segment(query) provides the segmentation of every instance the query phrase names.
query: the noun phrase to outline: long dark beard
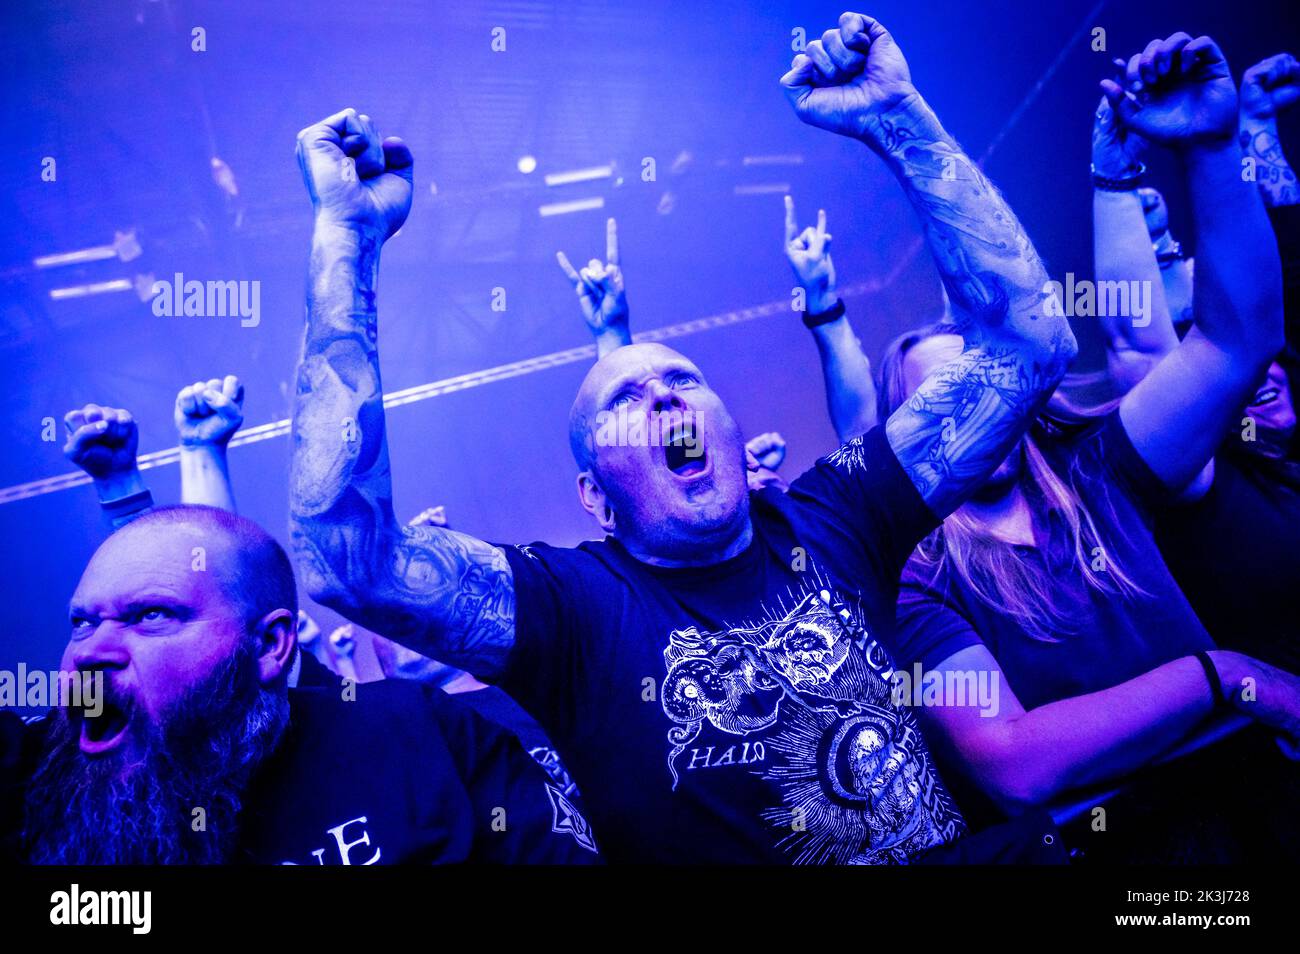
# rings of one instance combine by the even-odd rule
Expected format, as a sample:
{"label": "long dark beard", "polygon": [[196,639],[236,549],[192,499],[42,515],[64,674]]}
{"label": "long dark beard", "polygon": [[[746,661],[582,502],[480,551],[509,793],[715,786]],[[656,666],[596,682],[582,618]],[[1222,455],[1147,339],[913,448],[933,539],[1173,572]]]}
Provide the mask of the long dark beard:
{"label": "long dark beard", "polygon": [[31,862],[39,864],[215,864],[231,860],[237,838],[242,796],[255,769],[276,747],[288,722],[288,702],[258,685],[253,648],[243,643],[236,655],[169,709],[160,727],[151,723],[136,709],[130,730],[143,740],[141,760],[129,762],[115,753],[104,759],[89,759],[80,752],[78,738],[63,710],[54,714],[45,754],[27,790],[25,836]]}

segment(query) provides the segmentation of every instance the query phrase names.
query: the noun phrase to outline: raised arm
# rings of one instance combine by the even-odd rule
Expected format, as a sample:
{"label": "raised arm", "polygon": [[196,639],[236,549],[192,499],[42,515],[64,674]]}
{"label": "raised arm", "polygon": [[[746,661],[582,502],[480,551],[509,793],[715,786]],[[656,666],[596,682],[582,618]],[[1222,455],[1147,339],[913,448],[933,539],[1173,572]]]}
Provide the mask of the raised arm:
{"label": "raised arm", "polygon": [[1277,113],[1300,100],[1300,61],[1290,54],[1280,54],[1264,60],[1247,69],[1242,78],[1239,123],[1239,140],[1245,155],[1255,160],[1255,178],[1266,205],[1270,207],[1300,204],[1300,186],[1284,155],[1278,134]]}
{"label": "raised arm", "polygon": [[1093,211],[1095,275],[1099,300],[1103,289],[1144,289],[1139,298],[1130,293],[1110,295],[1103,300],[1127,304],[1125,309],[1099,308],[1097,313],[1104,332],[1110,378],[1125,393],[1144,377],[1154,365],[1177,346],[1178,340],[1165,296],[1163,281],[1138,190],[1143,169],[1141,158],[1146,145],[1142,138],[1117,121],[1109,102],[1103,97],[1094,116],[1092,140]]}
{"label": "raised arm", "polygon": [[381,141],[370,119],[348,109],[300,132],[298,158],[316,211],[309,270],[305,341],[297,373],[290,497],[291,538],[302,583],[311,597],[364,626],[433,658],[464,668],[489,681],[501,672],[514,640],[514,595],[510,569],[502,551],[467,535],[437,527],[403,527],[394,516],[377,345],[376,291],[380,248],[403,223],[411,206],[413,161],[409,148],[395,137]]}
{"label": "raised arm", "polygon": [[961,357],[937,370],[885,424],[891,447],[936,516],[946,516],[974,491],[1004,458],[1064,374],[1077,347],[1043,265],[1019,222],[999,193],[946,132],[913,85],[902,53],[887,30],[871,17],[845,13],[837,30],[829,30],[797,57],[781,83],[802,121],[863,141],[888,163],[916,209],[966,343]]}
{"label": "raised arm", "polygon": [[[827,231],[825,210],[819,210],[816,229],[810,226],[799,232],[792,199],[788,194],[785,198],[785,251],[805,299],[804,315],[817,346],[822,366],[829,413],[839,440],[844,443],[876,426],[876,394],[869,361],[836,295],[836,276],[830,252],[831,235]],[[824,319],[834,311],[840,313],[829,320]]]}
{"label": "raised arm", "polygon": [[184,387],[177,396],[174,412],[180,447],[181,495],[183,503],[208,505],[235,512],[236,508],[227,460],[227,444],[243,422],[242,405],[245,391],[235,375],[228,375],[221,379],[212,379]]}
{"label": "raised arm", "polygon": [[1197,254],[1194,293],[1194,325],[1178,346],[1126,395],[1120,406],[1120,418],[1137,452],[1171,489],[1184,488],[1205,466],[1230,428],[1240,425],[1240,412],[1284,344],[1280,262],[1273,233],[1255,184],[1242,180],[1242,154],[1236,139],[1239,99],[1224,57],[1212,40],[1180,33],[1152,43],[1128,62],[1125,86],[1106,79],[1101,85],[1120,122],[1147,140],[1174,149],[1183,159],[1195,225]]}
{"label": "raised arm", "polygon": [[616,221],[610,217],[606,224],[606,262],[594,258],[579,271],[574,268],[563,251],[556,252],[558,263],[573,287],[585,320],[596,342],[598,358],[632,342],[629,321],[629,315],[620,263]]}

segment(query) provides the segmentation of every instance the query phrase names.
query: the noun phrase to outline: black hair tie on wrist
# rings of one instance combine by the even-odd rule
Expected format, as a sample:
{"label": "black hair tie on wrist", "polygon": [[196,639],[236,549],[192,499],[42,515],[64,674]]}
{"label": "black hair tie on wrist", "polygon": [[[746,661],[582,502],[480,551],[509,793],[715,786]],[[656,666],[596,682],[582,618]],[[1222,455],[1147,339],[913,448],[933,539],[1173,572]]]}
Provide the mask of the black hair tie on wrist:
{"label": "black hair tie on wrist", "polygon": [[1194,654],[1204,669],[1212,690],[1215,708],[1225,708],[1231,707],[1216,666],[1207,651],[1201,651]]}
{"label": "black hair tie on wrist", "polygon": [[836,302],[830,309],[816,314],[803,311],[802,320],[806,327],[811,329],[837,320],[845,314],[846,309],[842,300],[837,298]]}
{"label": "black hair tie on wrist", "polygon": [[1136,169],[1128,170],[1120,177],[1110,177],[1102,175],[1098,172],[1095,166],[1091,167],[1092,178],[1095,188],[1103,191],[1116,192],[1127,192],[1136,190],[1142,183],[1146,168],[1144,164],[1139,162]]}

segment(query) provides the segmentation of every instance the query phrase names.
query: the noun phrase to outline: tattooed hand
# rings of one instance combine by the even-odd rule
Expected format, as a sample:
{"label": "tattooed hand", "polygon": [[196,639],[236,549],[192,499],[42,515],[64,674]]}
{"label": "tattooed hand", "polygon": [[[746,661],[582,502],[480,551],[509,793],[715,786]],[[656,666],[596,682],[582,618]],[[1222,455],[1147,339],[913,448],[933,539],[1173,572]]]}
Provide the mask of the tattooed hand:
{"label": "tattooed hand", "polygon": [[885,135],[880,119],[916,94],[904,56],[887,30],[872,17],[846,12],[840,17],[838,29],[827,30],[820,40],[814,40],[792,61],[791,68],[779,81],[801,121],[847,136],[866,139],[870,145]]}
{"label": "tattooed hand", "polygon": [[1237,92],[1224,56],[1212,39],[1204,36],[1193,39],[1186,33],[1177,33],[1164,40],[1153,40],[1142,53],[1134,55],[1127,64],[1123,86],[1114,79],[1104,79],[1101,84],[1104,94],[1121,122],[1131,130],[1154,142],[1175,148],[1185,148],[1228,140],[1235,129],[1238,105]]}
{"label": "tattooed hand", "polygon": [[394,234],[402,225],[411,207],[413,186],[413,158],[408,146],[395,136],[380,141],[372,119],[349,108],[302,130],[297,138],[297,156],[316,214],[318,225],[336,225],[362,232],[382,241]]}

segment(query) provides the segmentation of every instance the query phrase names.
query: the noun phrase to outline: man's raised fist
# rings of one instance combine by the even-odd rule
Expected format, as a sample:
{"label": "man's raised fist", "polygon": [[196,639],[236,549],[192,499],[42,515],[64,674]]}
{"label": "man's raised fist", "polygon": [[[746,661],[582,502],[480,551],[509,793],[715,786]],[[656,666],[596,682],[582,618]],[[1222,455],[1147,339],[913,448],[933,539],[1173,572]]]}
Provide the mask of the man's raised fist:
{"label": "man's raised fist", "polygon": [[1202,36],[1194,39],[1185,33],[1177,33],[1163,40],[1153,40],[1142,53],[1134,55],[1127,63],[1122,82],[1107,78],[1100,83],[1107,99],[1121,123],[1151,141],[1177,148],[1224,141],[1236,133],[1238,105],[1237,91],[1224,56],[1212,39]]}
{"label": "man's raised fist", "polygon": [[63,453],[76,465],[98,481],[109,480],[135,470],[138,445],[138,428],[130,413],[126,410],[88,404],[81,409],[69,412],[64,419],[69,436]]}
{"label": "man's raised fist", "polygon": [[413,157],[407,145],[395,136],[381,140],[372,119],[349,108],[302,130],[297,137],[297,156],[315,211],[318,223],[352,229],[382,240],[387,239],[401,227],[411,207],[413,187]]}
{"label": "man's raised fist", "polygon": [[837,29],[828,30],[793,59],[790,69],[780,81],[797,115],[805,122],[846,136],[874,138],[874,121],[916,94],[905,58],[889,32],[874,18],[856,13],[843,13]]}
{"label": "man's raised fist", "polygon": [[1270,57],[1250,67],[1243,75],[1240,93],[1241,99],[1240,108],[1243,119],[1268,120],[1300,99],[1300,61],[1290,54],[1285,53]]}
{"label": "man's raised fist", "polygon": [[228,375],[223,379],[211,379],[206,382],[198,382],[181,389],[177,396],[174,411],[174,419],[181,447],[215,446],[224,447],[243,423],[242,404],[245,391],[235,375]]}

